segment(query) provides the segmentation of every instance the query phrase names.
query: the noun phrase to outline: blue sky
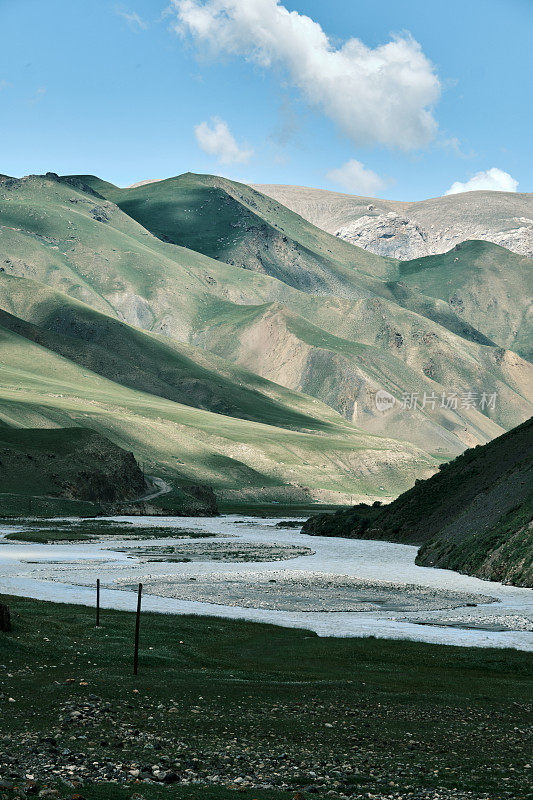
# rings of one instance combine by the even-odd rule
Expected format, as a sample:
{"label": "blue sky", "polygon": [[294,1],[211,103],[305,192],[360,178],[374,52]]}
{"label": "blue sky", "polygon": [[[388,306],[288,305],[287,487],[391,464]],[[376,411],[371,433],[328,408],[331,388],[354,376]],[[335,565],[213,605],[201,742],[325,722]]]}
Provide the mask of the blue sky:
{"label": "blue sky", "polygon": [[533,125],[531,32],[533,28],[532,0],[382,0],[378,3],[357,0],[172,0],[126,0],[118,3],[96,0],[0,0],[0,132],[1,172],[16,176],[47,171],[96,174],[121,186],[146,178],[171,176],[187,171],[216,173],[251,182],[300,184],[406,200],[420,199],[472,187],[533,191],[531,145]]}

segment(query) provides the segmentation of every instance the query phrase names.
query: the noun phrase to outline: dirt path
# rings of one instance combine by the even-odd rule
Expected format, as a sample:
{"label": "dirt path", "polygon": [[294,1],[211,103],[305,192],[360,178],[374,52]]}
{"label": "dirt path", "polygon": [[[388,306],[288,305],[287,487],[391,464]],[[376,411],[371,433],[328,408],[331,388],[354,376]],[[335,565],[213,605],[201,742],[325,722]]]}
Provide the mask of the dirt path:
{"label": "dirt path", "polygon": [[153,499],[161,495],[168,493],[172,490],[172,486],[162,479],[155,476],[146,475],[146,477],[153,485],[158,487],[157,491],[152,491],[144,495],[137,498],[135,502],[148,501]]}

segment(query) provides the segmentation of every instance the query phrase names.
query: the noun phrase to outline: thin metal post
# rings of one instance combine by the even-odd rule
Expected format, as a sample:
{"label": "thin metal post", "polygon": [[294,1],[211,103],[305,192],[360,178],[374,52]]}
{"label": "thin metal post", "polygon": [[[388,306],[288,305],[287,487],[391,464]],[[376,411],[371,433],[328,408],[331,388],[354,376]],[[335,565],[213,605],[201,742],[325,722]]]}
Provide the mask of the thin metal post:
{"label": "thin metal post", "polygon": [[138,661],[139,639],[140,621],[141,607],[142,587],[142,583],[139,583],[138,590],[138,595],[136,617],[135,633],[134,654],[134,665],[133,674],[137,676],[138,668]]}
{"label": "thin metal post", "polygon": [[100,623],[100,579],[97,579],[96,586],[96,627],[99,627]]}

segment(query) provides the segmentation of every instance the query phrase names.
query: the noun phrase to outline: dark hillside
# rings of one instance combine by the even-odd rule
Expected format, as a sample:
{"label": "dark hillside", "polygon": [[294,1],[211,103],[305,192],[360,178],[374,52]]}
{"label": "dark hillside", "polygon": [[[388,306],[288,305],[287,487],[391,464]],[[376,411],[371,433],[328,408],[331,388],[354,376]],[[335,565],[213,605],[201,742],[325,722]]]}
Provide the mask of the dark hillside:
{"label": "dark hillside", "polygon": [[533,587],[533,533],[531,528],[533,487],[533,418],[525,423],[487,444],[470,449],[452,461],[441,466],[438,473],[426,480],[417,481],[414,487],[386,506],[358,506],[329,516],[325,515],[309,518],[301,531],[308,534],[384,540],[422,545],[417,557],[417,564],[456,569],[491,579]]}
{"label": "dark hillside", "polygon": [[62,497],[73,500],[107,504],[130,500],[148,491],[144,477],[132,453],[127,452],[96,432],[81,427],[73,428],[49,429],[12,428],[0,426],[0,493],[9,495]]}

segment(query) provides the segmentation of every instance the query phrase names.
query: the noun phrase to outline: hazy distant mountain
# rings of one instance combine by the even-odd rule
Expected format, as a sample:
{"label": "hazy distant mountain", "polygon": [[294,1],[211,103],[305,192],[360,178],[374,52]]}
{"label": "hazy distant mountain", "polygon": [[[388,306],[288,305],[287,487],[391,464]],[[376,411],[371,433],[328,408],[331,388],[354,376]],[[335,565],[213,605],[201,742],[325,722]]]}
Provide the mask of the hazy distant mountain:
{"label": "hazy distant mountain", "polygon": [[155,178],[151,178],[153,179],[147,179],[139,181],[128,186],[127,188],[131,189],[139,187],[153,183],[159,182],[161,179]]}
{"label": "hazy distant mountain", "polygon": [[405,202],[355,196],[325,190],[294,186],[258,184],[253,187],[275,199],[319,227],[351,243],[377,254],[403,260],[447,252],[461,242],[474,239],[492,242],[521,255],[533,258],[533,194],[486,191],[466,192],[418,202]]}

